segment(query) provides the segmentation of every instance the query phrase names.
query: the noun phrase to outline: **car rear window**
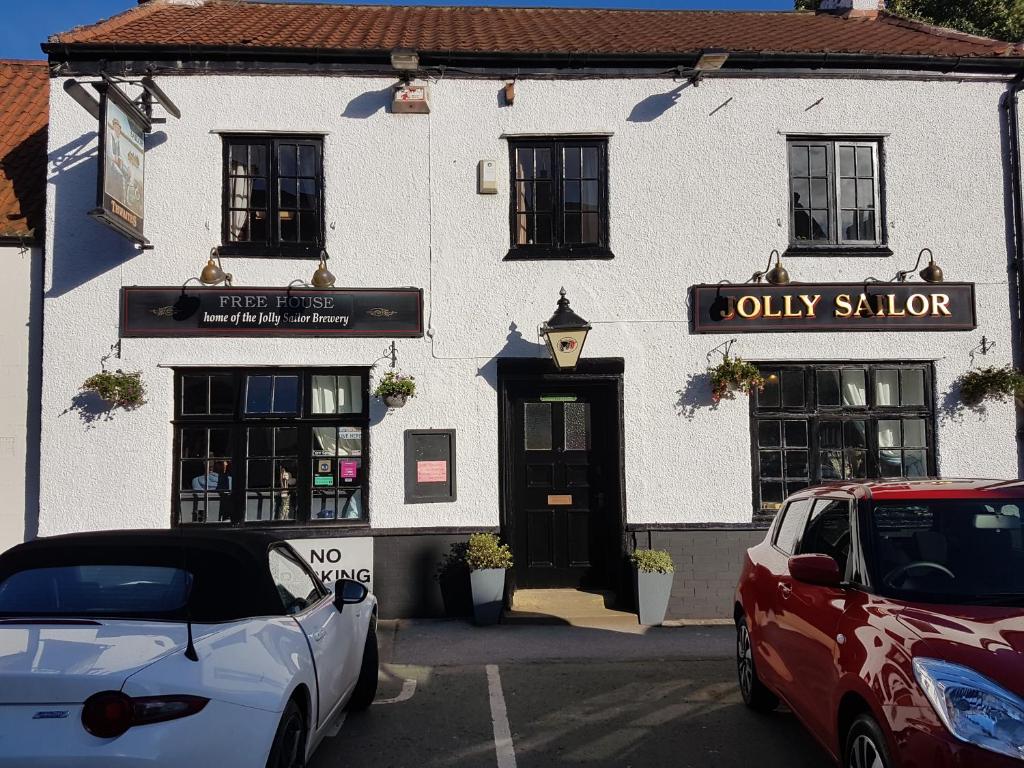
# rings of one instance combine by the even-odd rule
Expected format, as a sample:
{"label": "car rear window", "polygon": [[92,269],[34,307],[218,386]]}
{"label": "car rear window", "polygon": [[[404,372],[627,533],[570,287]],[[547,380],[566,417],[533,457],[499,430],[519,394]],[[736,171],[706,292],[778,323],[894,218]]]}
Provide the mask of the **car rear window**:
{"label": "car rear window", "polygon": [[95,616],[157,616],[180,611],[187,602],[193,577],[184,570],[170,567],[121,564],[92,564],[37,568],[14,573],[0,584],[0,615]]}
{"label": "car rear window", "polygon": [[793,554],[796,550],[797,544],[805,527],[811,505],[811,499],[792,501],[784,511],[782,519],[778,527],[775,538],[775,546],[787,554]]}

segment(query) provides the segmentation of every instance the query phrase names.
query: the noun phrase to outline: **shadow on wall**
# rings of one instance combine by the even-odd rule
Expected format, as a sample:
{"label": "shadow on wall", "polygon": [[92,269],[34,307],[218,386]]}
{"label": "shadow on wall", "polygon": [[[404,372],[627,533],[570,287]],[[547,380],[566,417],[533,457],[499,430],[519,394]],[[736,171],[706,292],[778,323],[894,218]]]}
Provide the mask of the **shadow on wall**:
{"label": "shadow on wall", "polygon": [[670,109],[679,101],[682,91],[691,86],[691,81],[687,81],[668,92],[659,94],[653,94],[643,99],[635,105],[627,118],[628,122],[651,122],[658,118]]}
{"label": "shadow on wall", "polygon": [[364,92],[349,101],[341,115],[343,117],[353,119],[366,119],[380,111],[386,111],[392,99],[392,91],[390,87],[381,90]]}
{"label": "shadow on wall", "polygon": [[77,394],[72,398],[71,405],[59,415],[63,416],[73,413],[79,417],[87,429],[93,429],[96,421],[111,421],[114,417],[110,404],[101,398],[96,392],[84,391]]}
{"label": "shadow on wall", "polygon": [[110,229],[88,217],[86,213],[96,207],[96,190],[98,167],[97,150],[93,143],[96,137],[96,132],[89,132],[53,151],[49,154],[51,191],[54,198],[55,220],[62,222],[61,238],[54,237],[52,253],[47,254],[52,266],[52,282],[46,297],[58,297],[125,263],[140,253],[136,246]]}
{"label": "shadow on wall", "polygon": [[0,233],[4,232],[10,222],[24,220],[27,228],[41,238],[44,230],[45,218],[45,178],[39,174],[39,169],[44,167],[46,156],[47,128],[41,128],[22,141],[0,159],[0,169],[11,182],[15,196],[21,206],[19,213],[10,215],[8,222],[0,222]]}
{"label": "shadow on wall", "polygon": [[698,409],[715,406],[711,396],[711,386],[709,373],[704,372],[689,374],[685,387],[677,391],[678,398],[675,404],[677,414],[689,420],[694,418]]}
{"label": "shadow on wall", "polygon": [[509,333],[506,338],[505,344],[499,352],[482,366],[478,368],[477,376],[484,379],[492,389],[497,390],[497,361],[501,358],[543,358],[547,356],[547,350],[543,344],[528,341],[519,330],[516,323],[512,322],[509,327]]}

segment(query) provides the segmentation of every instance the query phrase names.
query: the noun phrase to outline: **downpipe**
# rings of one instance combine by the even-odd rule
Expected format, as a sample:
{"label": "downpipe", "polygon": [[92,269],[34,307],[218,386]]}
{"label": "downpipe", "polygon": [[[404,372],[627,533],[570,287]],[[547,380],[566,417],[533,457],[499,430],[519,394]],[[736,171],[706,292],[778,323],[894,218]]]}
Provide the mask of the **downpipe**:
{"label": "downpipe", "polygon": [[[1011,225],[1013,233],[1011,258],[1007,268],[1016,274],[1016,307],[1017,339],[1016,364],[1021,368],[1024,356],[1024,207],[1022,183],[1019,108],[1019,94],[1024,88],[1024,72],[1020,72],[1010,83],[1003,99],[1003,107],[1006,113],[1008,163],[1010,169]],[[1018,475],[1024,471],[1024,451],[1021,447],[1024,442],[1024,421],[1019,407],[1016,411],[1016,436],[1018,444]]]}

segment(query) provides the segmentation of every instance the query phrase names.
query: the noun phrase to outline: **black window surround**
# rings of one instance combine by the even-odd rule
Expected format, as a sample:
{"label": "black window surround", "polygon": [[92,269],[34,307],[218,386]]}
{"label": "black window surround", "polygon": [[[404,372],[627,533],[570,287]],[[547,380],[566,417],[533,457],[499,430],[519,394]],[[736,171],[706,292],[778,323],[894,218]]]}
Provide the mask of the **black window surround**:
{"label": "black window surround", "polygon": [[888,247],[885,213],[884,155],[882,138],[875,136],[809,136],[793,135],[787,137],[788,211],[789,245],[784,256],[891,256],[893,251]]}
{"label": "black window surround", "polygon": [[356,527],[368,525],[369,429],[369,368],[180,368],[175,370],[174,463],[171,526],[236,527]]}
{"label": "black window surround", "polygon": [[222,201],[222,233],[219,255],[282,258],[307,258],[317,256],[325,245],[323,153],[323,138],[307,135],[254,134],[231,134],[223,136]]}
{"label": "black window surround", "polygon": [[547,260],[610,259],[614,257],[609,245],[608,180],[608,142],[606,137],[582,136],[554,136],[550,137],[509,138],[510,196],[510,248],[504,260]]}
{"label": "black window surround", "polygon": [[769,380],[764,390],[752,394],[750,401],[753,509],[755,522],[765,522],[773,518],[785,498],[805,487],[828,481],[890,479],[935,475],[934,372],[931,363],[824,362],[812,364],[757,364],[760,371]]}

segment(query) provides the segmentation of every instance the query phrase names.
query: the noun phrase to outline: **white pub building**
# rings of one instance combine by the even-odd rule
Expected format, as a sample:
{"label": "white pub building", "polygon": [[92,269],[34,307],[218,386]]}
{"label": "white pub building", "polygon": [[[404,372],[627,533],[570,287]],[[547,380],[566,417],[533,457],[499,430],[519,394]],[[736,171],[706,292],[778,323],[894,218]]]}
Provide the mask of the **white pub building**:
{"label": "white pub building", "polygon": [[[728,617],[742,556],[791,491],[840,478],[1017,477],[1021,451],[1013,403],[963,404],[958,382],[971,368],[1006,365],[1020,350],[1018,287],[1022,254],[1017,96],[1024,54],[1017,46],[897,19],[866,0],[845,0],[822,12],[768,13],[344,6],[189,0],[150,0],[116,17],[54,36],[44,46],[51,68],[38,534],[130,527],[266,528],[298,545],[320,571],[371,580],[385,616],[436,616],[456,609],[434,574],[449,546],[480,530],[498,532],[515,553],[508,588],[575,587],[612,591],[626,607],[633,601],[627,556],[637,546],[669,549],[677,565],[669,618]],[[737,358],[755,364],[766,383],[750,392],[713,391],[708,369]],[[391,373],[414,377],[415,397],[382,399],[372,393]],[[98,373],[107,398],[81,387]]]}

